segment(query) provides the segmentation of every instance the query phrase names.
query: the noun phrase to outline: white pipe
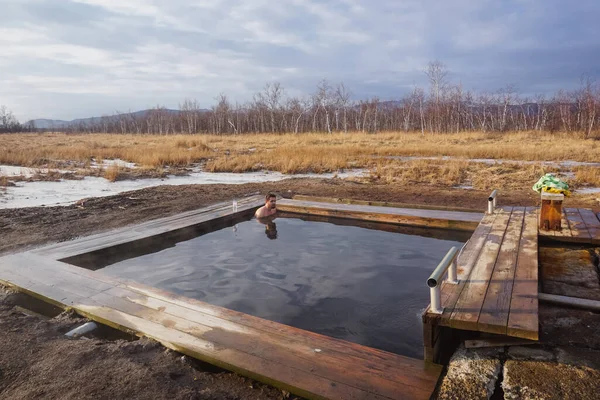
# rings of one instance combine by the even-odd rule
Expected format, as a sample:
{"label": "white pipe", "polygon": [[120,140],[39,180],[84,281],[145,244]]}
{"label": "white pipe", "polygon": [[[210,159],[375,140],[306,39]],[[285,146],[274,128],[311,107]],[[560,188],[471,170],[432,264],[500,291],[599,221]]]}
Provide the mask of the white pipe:
{"label": "white pipe", "polygon": [[580,298],[563,296],[543,293],[539,293],[537,298],[541,301],[584,309],[594,311],[600,311],[600,301]]}
{"label": "white pipe", "polygon": [[493,200],[488,200],[488,208],[487,213],[489,214],[493,214],[494,207],[493,206]]}
{"label": "white pipe", "polygon": [[95,322],[88,322],[64,334],[68,337],[77,337],[93,331],[94,330],[98,327]]}
{"label": "white pipe", "polygon": [[436,287],[430,287],[430,308],[429,312],[432,313],[436,314],[440,314],[443,312],[443,308],[441,306],[441,294],[439,286],[434,286]]}
{"label": "white pipe", "polygon": [[488,214],[492,214],[493,213],[496,206],[497,191],[495,188],[488,198]]}
{"label": "white pipe", "polygon": [[448,275],[447,282],[452,284],[456,284],[458,283],[457,276],[457,263],[456,258],[455,258],[449,267],[448,271]]}

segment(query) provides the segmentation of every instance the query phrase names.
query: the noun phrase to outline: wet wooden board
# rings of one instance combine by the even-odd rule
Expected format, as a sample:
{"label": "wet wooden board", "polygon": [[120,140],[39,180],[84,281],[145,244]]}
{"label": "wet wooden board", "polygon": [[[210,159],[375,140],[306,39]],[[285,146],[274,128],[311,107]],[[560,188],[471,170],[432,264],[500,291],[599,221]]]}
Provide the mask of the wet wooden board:
{"label": "wet wooden board", "polygon": [[178,296],[146,286],[80,268],[30,253],[24,253],[0,258],[0,280],[61,307],[70,307],[93,320],[156,339],[167,347],[308,398],[355,399],[395,399],[406,398],[425,399],[431,397],[442,367],[427,364],[423,361],[401,356],[316,334]]}
{"label": "wet wooden board", "polygon": [[537,216],[535,208],[527,208],[525,214],[522,234],[520,240],[512,294],[510,306],[510,312],[507,327],[507,335],[534,340],[538,340],[539,334],[538,311],[538,255]]}
{"label": "wet wooden board", "polygon": [[472,236],[465,245],[460,253],[457,257],[457,272],[458,284],[453,284],[443,281],[441,289],[441,296],[443,312],[439,319],[438,323],[443,326],[450,326],[450,321],[455,304],[471,272],[473,266],[479,257],[479,255],[496,218],[497,214],[486,214],[474,232]]}
{"label": "wet wooden board", "polygon": [[573,238],[581,240],[582,242],[591,243],[591,237],[586,225],[583,220],[580,214],[579,209],[575,208],[566,208],[565,210],[567,219],[571,230],[571,234]]}
{"label": "wet wooden board", "polygon": [[441,290],[443,311],[441,315],[431,314],[428,309],[423,316],[424,323],[451,327],[456,329],[480,331],[529,339],[537,340],[539,331],[537,302],[538,288],[537,235],[538,227],[537,208],[505,207],[497,210],[493,215],[486,215],[457,259],[459,284],[443,282]]}
{"label": "wet wooden board", "polygon": [[241,214],[258,207],[265,202],[263,196],[253,196],[238,200],[238,208],[236,212],[233,211],[231,203],[223,203],[205,208],[154,220],[90,236],[64,243],[57,243],[34,250],[33,253],[57,259],[69,257],[127,243],[206,222],[219,218]]}
{"label": "wet wooden board", "polygon": [[462,230],[474,230],[483,217],[483,213],[476,213],[449,211],[370,206],[350,204],[332,204],[321,202],[314,202],[283,199],[278,202],[278,209],[285,212],[318,215],[342,218],[347,218],[399,224]]}
{"label": "wet wooden board", "polygon": [[375,206],[415,209],[441,210],[446,211],[456,211],[474,213],[481,213],[481,210],[451,206],[444,206],[425,204],[417,204],[393,202],[373,201],[349,199],[345,198],[319,197],[317,196],[295,195],[292,198],[293,200],[315,202],[320,202],[340,204],[349,204]]}
{"label": "wet wooden board", "polygon": [[513,208],[505,208],[495,211],[498,213],[491,230],[486,239],[482,249],[461,292],[452,312],[451,321],[451,326],[457,329],[478,330],[478,321],[485,297],[494,269],[496,262],[508,225]]}
{"label": "wet wooden board", "polygon": [[591,209],[577,208],[565,208],[563,211],[562,225],[563,229],[560,231],[548,231],[539,229],[538,234],[541,237],[559,242],[590,244],[600,244],[600,222],[597,217]]}
{"label": "wet wooden board", "polygon": [[523,225],[525,209],[521,207],[515,207],[512,212],[504,239],[501,244],[500,250],[485,297],[478,322],[478,330],[485,332],[501,334],[505,335],[506,333],[515,273],[520,240],[522,236]]}
{"label": "wet wooden board", "polygon": [[587,228],[590,235],[591,243],[595,245],[600,245],[600,220],[592,210],[588,209],[584,209],[580,208],[579,211],[581,217]]}

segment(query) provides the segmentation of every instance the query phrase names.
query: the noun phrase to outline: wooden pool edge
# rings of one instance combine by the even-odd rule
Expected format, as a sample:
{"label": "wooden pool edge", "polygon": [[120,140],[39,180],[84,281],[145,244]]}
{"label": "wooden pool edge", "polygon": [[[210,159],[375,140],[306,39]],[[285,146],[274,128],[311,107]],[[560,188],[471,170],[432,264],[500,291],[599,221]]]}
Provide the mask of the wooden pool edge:
{"label": "wooden pool edge", "polygon": [[474,231],[478,225],[484,214],[480,213],[457,211],[408,208],[400,208],[385,206],[339,203],[332,203],[315,201],[293,200],[284,199],[279,201],[277,206],[279,210],[288,213],[302,214],[376,222],[389,223],[401,225],[453,230]]}
{"label": "wooden pool edge", "polygon": [[[379,370],[363,382],[355,379],[358,385],[364,385],[357,393],[365,390],[370,394],[366,397],[355,397],[352,384],[338,383],[338,391],[327,395],[331,389],[327,383],[320,382],[316,391],[312,390],[311,384],[295,385],[293,380],[289,382],[279,382],[268,374],[258,374],[253,370],[218,358],[206,356],[197,350],[165,338],[168,334],[163,332],[163,336],[157,336],[136,328],[136,324],[126,323],[119,319],[108,318],[106,309],[85,303],[62,302],[69,297],[49,296],[38,292],[35,288],[61,293],[61,282],[77,292],[76,284],[59,280],[52,289],[47,289],[33,278],[28,278],[25,272],[6,266],[6,260],[13,256],[22,257],[23,262],[34,276],[36,264],[53,264],[59,270],[65,269],[69,274],[84,275],[76,279],[89,283],[108,278],[98,272],[90,271],[59,261],[66,258],[109,247],[122,245],[196,224],[204,224],[221,217],[250,212],[262,205],[265,199],[260,196],[254,196],[238,201],[238,208],[233,211],[231,203],[223,203],[192,211],[70,241],[46,246],[26,252],[0,258],[0,281],[27,294],[63,308],[71,308],[83,316],[118,329],[153,338],[169,348],[307,398],[323,399],[328,398],[347,398],[351,393],[353,398],[428,398],[435,390],[442,366],[425,361],[397,355],[343,341],[335,340],[348,348],[369,355],[365,365],[378,365],[382,358],[393,364],[398,363],[399,368],[387,368],[387,372]],[[474,231],[483,215],[479,213],[443,209],[403,208],[358,204],[333,204],[282,199],[277,206],[281,211],[286,212],[429,228]],[[398,384],[397,380],[406,379],[410,384],[402,384],[397,388],[398,394],[378,393],[377,385],[370,393],[369,379],[374,382],[382,378],[382,391]],[[120,279],[114,287],[130,289],[132,284]],[[316,334],[296,329],[293,334],[313,338]],[[148,292],[166,293],[154,288],[148,288]],[[192,299],[184,299],[180,303],[193,304]],[[395,372],[399,378],[389,378],[390,371]],[[12,275],[20,283],[5,278]],[[91,285],[102,287],[107,282],[97,283]],[[264,324],[273,324],[265,319]]]}
{"label": "wooden pool edge", "polygon": [[[31,296],[67,310],[71,310],[89,319],[137,336],[150,338],[173,350],[309,399],[371,398],[376,399],[411,398],[420,399],[428,398],[437,386],[442,367],[419,360],[328,337],[208,304],[125,279],[113,277],[26,252],[0,258],[0,283]],[[119,298],[110,293],[117,291],[130,291],[132,296]],[[177,307],[184,316],[175,317],[168,307]],[[204,319],[221,321],[222,327],[210,326]],[[199,328],[216,332],[211,336],[197,332]],[[221,337],[234,336],[236,340],[222,342]],[[164,306],[159,307],[148,305],[151,300]],[[349,372],[349,368],[363,373]],[[260,345],[269,342],[266,348]]]}

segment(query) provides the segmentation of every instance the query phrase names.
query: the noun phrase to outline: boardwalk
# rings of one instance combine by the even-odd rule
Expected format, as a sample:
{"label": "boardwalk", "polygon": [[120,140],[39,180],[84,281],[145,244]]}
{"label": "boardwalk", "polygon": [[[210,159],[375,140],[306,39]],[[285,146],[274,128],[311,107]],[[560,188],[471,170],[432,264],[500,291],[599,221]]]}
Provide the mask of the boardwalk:
{"label": "boardwalk", "polygon": [[586,244],[600,244],[600,216],[588,209],[565,208],[562,224],[563,230],[559,232],[538,230],[538,208],[505,207],[496,209],[494,213],[485,215],[457,258],[458,285],[444,281],[441,288],[442,314],[432,314],[428,308],[424,314],[426,352],[431,352],[435,343],[435,327],[440,326],[455,329],[484,332],[526,339],[537,340],[539,336],[538,326],[538,242],[540,237],[562,242]]}

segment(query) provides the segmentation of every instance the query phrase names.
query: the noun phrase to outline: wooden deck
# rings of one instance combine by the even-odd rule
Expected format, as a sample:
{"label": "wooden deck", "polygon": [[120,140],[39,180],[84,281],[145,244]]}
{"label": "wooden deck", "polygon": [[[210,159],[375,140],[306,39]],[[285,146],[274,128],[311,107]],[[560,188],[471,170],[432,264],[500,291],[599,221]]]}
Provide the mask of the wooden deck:
{"label": "wooden deck", "polygon": [[595,214],[591,209],[573,208],[564,208],[561,225],[563,229],[560,231],[551,231],[539,230],[539,235],[547,239],[556,241],[578,243],[585,244],[600,245],[600,214]]}
{"label": "wooden deck", "polygon": [[441,326],[455,329],[477,331],[533,340],[538,340],[538,246],[539,236],[558,241],[585,244],[600,244],[600,216],[588,209],[565,208],[562,232],[538,230],[538,208],[505,207],[496,209],[495,214],[486,214],[457,258],[458,285],[444,281],[441,286],[442,314],[433,314],[427,309],[424,314],[426,353],[432,350],[435,343],[435,327]]}
{"label": "wooden deck", "polygon": [[[59,261],[111,248],[131,245],[133,240],[140,240],[189,226],[233,215],[231,203],[212,207],[68,242],[52,245],[33,251],[0,258],[0,282],[64,308],[70,308],[95,321],[142,336],[153,338],[169,348],[304,397],[313,399],[428,399],[434,390],[441,371],[441,366],[305,331],[166,292],[134,282],[116,278]],[[247,214],[263,203],[260,197],[253,197],[239,202],[239,211]]]}

